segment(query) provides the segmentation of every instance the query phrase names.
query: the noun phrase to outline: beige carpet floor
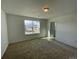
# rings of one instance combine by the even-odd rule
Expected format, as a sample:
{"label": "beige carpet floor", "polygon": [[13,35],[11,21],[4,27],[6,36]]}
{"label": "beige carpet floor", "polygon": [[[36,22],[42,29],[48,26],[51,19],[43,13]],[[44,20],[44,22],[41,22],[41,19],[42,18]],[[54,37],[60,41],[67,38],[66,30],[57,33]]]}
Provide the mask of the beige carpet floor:
{"label": "beige carpet floor", "polygon": [[77,50],[74,48],[67,46],[64,45],[54,40],[49,41],[45,39],[34,39],[36,40],[32,40],[20,42],[12,44],[9,45],[2,59],[77,59],[77,55],[75,54],[77,54]]}

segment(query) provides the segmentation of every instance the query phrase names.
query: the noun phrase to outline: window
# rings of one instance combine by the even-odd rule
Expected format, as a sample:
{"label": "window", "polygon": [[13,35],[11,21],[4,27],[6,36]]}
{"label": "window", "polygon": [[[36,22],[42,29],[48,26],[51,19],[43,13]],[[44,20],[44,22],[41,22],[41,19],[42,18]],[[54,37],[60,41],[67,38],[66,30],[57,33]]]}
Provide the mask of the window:
{"label": "window", "polygon": [[40,21],[36,21],[28,20],[24,20],[25,29],[25,33],[26,35],[31,34],[36,34],[40,33]]}

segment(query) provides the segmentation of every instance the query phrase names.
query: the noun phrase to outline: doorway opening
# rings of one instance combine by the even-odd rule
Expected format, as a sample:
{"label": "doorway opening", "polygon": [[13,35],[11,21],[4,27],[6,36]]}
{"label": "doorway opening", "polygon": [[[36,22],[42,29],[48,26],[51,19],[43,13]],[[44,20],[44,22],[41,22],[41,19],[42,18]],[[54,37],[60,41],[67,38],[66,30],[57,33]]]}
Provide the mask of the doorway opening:
{"label": "doorway opening", "polygon": [[56,35],[55,24],[55,22],[50,22],[50,37],[54,37],[55,39]]}

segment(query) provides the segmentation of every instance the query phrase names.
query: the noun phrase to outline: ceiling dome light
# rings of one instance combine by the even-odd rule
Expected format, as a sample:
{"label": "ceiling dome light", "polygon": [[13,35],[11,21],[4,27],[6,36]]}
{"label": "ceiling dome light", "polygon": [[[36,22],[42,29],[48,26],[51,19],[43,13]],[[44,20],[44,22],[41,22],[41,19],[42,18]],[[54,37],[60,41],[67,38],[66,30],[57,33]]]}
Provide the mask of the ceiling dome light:
{"label": "ceiling dome light", "polygon": [[49,8],[44,8],[44,12],[48,12]]}
{"label": "ceiling dome light", "polygon": [[48,9],[48,5],[44,5],[42,9],[43,9],[44,12],[48,12],[49,8]]}

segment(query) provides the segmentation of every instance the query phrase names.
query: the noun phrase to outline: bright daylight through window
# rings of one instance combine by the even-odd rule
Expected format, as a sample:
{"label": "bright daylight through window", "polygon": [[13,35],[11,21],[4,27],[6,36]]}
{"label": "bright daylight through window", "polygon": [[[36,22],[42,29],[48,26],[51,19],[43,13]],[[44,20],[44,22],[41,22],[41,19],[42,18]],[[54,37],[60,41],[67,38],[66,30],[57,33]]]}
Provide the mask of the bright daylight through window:
{"label": "bright daylight through window", "polygon": [[40,32],[40,21],[36,21],[28,20],[24,20],[25,30],[25,35],[34,34],[39,34]]}

